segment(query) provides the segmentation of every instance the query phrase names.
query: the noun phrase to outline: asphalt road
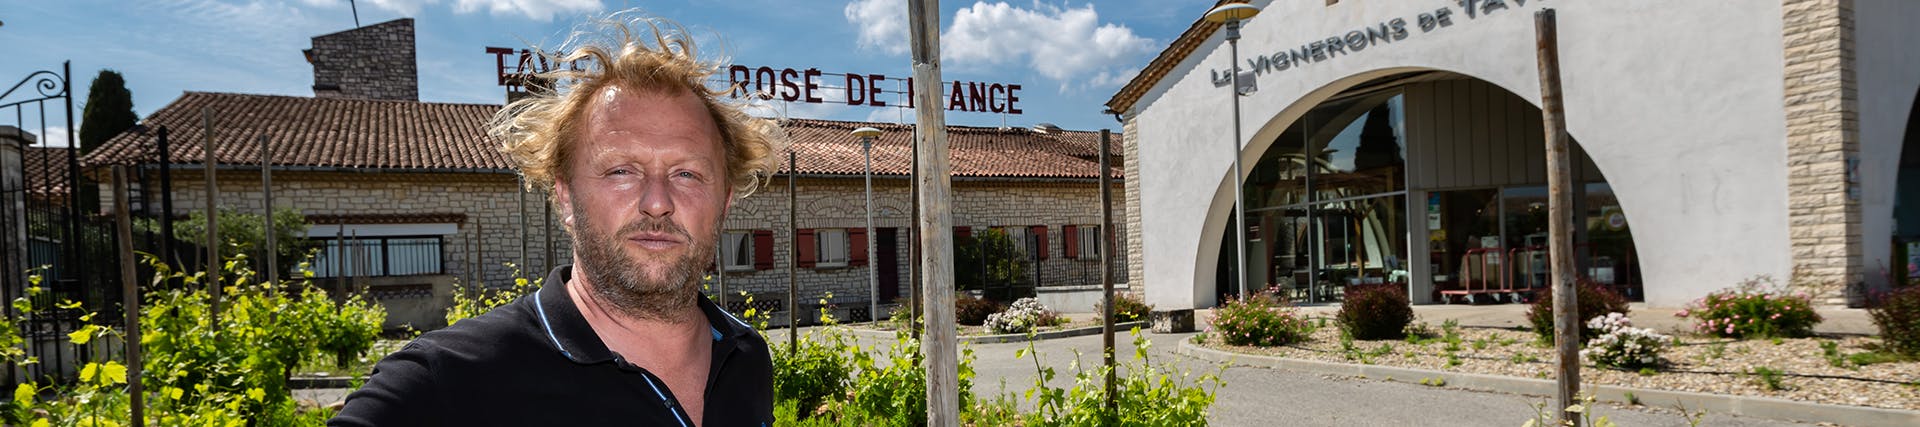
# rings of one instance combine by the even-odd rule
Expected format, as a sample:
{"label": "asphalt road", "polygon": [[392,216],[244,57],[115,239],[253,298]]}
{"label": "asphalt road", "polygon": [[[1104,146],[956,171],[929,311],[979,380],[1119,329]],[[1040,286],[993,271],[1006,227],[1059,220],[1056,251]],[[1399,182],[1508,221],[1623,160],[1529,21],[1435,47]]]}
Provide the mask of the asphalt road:
{"label": "asphalt road", "polygon": [[[1154,363],[1169,363],[1197,375],[1217,372],[1224,381],[1210,415],[1212,425],[1233,426],[1416,426],[1519,426],[1537,413],[1534,405],[1551,399],[1546,396],[1525,396],[1356,378],[1341,378],[1277,369],[1221,366],[1176,355],[1177,343],[1191,334],[1146,335],[1150,338],[1148,357]],[[1037,373],[1032,356],[1015,359],[1016,350],[1029,347],[1027,343],[970,345],[975,352],[975,394],[991,394],[1003,391],[1018,393],[1030,387]],[[1042,341],[1032,345],[1044,366],[1052,366],[1058,374],[1049,384],[1055,387],[1072,387],[1073,375],[1070,366],[1077,358],[1082,365],[1100,364],[1101,336],[1095,335]],[[1602,404],[1596,411],[1623,426],[1688,426],[1688,421],[1677,410]],[[1793,426],[1802,424],[1708,413],[1701,426]],[[296,398],[331,403],[344,397],[344,389],[296,390]],[[1131,339],[1123,333],[1116,338],[1118,356],[1123,363],[1135,355]],[[785,333],[772,333],[776,350],[784,343]],[[886,344],[886,340],[858,338],[861,345]]]}

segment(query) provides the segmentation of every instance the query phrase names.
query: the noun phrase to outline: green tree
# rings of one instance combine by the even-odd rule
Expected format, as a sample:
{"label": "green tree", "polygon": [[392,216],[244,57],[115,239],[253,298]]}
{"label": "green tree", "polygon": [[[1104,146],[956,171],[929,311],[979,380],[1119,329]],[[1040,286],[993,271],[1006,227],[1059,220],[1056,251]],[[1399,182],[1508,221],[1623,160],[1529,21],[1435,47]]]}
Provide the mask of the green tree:
{"label": "green tree", "polygon": [[[306,251],[311,246],[305,237],[308,225],[302,212],[291,208],[279,208],[274,213],[274,228],[277,249],[276,254],[281,273],[286,273],[306,257]],[[219,237],[222,241],[236,243],[250,253],[257,254],[265,245],[265,227],[263,219],[259,214],[242,212],[222,207],[218,216]],[[203,245],[206,237],[206,215],[204,211],[197,210],[190,213],[189,218],[174,223],[174,238],[180,241]],[[154,231],[158,228],[150,221],[143,221],[142,226]],[[227,251],[223,247],[223,256],[232,256]],[[259,264],[264,268],[264,262]]]}
{"label": "green tree", "polygon": [[82,123],[79,130],[79,147],[81,155],[87,154],[113,137],[133,127],[140,120],[135,113],[130,91],[126,87],[125,81],[122,75],[112,70],[101,70],[91,84],[87,101],[83,111]]}
{"label": "green tree", "polygon": [[1031,289],[1021,286],[1028,283],[1026,257],[1023,251],[1004,230],[990,228],[974,232],[970,238],[956,238],[955,283],[960,290],[993,290],[986,296],[990,299],[1009,301],[1030,295]]}

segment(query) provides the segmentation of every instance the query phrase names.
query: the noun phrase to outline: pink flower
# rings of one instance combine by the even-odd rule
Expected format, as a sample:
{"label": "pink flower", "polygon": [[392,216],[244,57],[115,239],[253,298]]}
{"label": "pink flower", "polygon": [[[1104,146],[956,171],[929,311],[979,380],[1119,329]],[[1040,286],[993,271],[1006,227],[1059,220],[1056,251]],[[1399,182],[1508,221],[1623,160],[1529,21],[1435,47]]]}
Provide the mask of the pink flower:
{"label": "pink flower", "polygon": [[1725,333],[1728,334],[1733,334],[1734,329],[1732,324],[1728,324],[1725,329]]}

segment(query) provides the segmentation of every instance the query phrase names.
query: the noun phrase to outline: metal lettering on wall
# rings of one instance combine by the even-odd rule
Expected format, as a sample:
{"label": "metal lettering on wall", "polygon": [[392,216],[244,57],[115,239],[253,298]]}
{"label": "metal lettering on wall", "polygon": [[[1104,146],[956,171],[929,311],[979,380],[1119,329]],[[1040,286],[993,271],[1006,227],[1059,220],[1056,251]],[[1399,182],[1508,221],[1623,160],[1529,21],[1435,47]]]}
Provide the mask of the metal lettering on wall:
{"label": "metal lettering on wall", "polygon": [[[1457,5],[1418,13],[1410,21],[1406,18],[1394,18],[1324,38],[1304,43],[1296,47],[1286,48],[1267,54],[1246,58],[1246,68],[1256,75],[1261,74],[1282,72],[1307,66],[1316,63],[1405,40],[1415,33],[1410,29],[1410,25],[1424,35],[1454,25],[1456,13],[1465,16],[1469,21],[1527,5],[1529,0],[1452,0]],[[1216,88],[1232,84],[1232,75],[1226,70],[1211,70],[1211,79]]]}
{"label": "metal lettering on wall", "polygon": [[[913,78],[889,79],[885,74],[826,73],[814,68],[796,70],[792,68],[752,67],[741,65],[728,66],[726,87],[731,87],[730,96],[740,98],[760,94],[768,99],[819,104],[830,102],[823,98],[824,91],[835,91],[842,95],[839,101],[849,105],[862,105],[876,107],[896,107],[913,108]],[[990,82],[952,81],[945,93],[949,100],[945,108],[950,111],[983,112],[1007,114],[1022,114],[1023,110],[1017,105],[1022,85]],[[897,99],[892,105],[882,99],[883,94],[893,93]],[[890,82],[896,87],[892,90],[886,89]]]}

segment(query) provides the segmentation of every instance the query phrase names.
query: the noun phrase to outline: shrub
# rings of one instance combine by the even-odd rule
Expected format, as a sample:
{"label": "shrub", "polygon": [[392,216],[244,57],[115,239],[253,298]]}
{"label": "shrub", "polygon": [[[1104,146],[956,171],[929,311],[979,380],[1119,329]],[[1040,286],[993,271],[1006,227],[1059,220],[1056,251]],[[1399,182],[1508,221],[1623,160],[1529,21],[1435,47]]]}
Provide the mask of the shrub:
{"label": "shrub", "polygon": [[1231,345],[1278,346],[1307,340],[1314,328],[1311,323],[1292,308],[1274,303],[1274,299],[1262,292],[1250,296],[1246,300],[1230,299],[1216,311],[1211,326],[1218,331],[1224,343]]}
{"label": "shrub", "polygon": [[1790,295],[1777,288],[1771,288],[1772,280],[1763,276],[1750,279],[1733,288],[1717,291],[1691,303],[1674,316],[1695,318],[1695,331],[1714,336],[1743,338],[1766,337],[1802,337],[1811,335],[1813,326],[1823,319],[1812,309],[1810,297],[1803,293]]}
{"label": "shrub", "polygon": [[824,401],[844,394],[852,371],[849,348],[841,335],[828,328],[817,337],[812,331],[799,342],[797,348],[790,352],[780,348],[772,351],[774,393],[776,401],[793,402],[800,408],[803,416],[810,413]]}
{"label": "shrub", "polygon": [[989,315],[984,324],[990,332],[1000,334],[1014,334],[1031,332],[1041,326],[1051,326],[1062,320],[1058,315],[1033,298],[1023,298],[1018,300],[1003,312]]}
{"label": "shrub", "polygon": [[[1627,299],[1595,282],[1582,278],[1576,282],[1577,311],[1576,316],[1580,319],[1589,319],[1611,313],[1629,313]],[[1542,341],[1553,341],[1555,331],[1551,288],[1543,289],[1539,298],[1534,300],[1526,315],[1532,329]],[[1583,342],[1597,337],[1599,333],[1581,324],[1580,338]]]}
{"label": "shrub", "polygon": [[1409,298],[1402,287],[1393,283],[1372,285],[1347,286],[1341,308],[1337,314],[1338,323],[1356,339],[1369,340],[1402,338],[1406,327],[1412,322],[1414,316]]}
{"label": "shrub", "polygon": [[955,295],[955,307],[956,323],[963,325],[978,326],[983,324],[990,315],[1000,312],[1002,308],[999,304],[992,301],[980,298],[976,298],[964,293]]}
{"label": "shrub", "polygon": [[[1115,292],[1114,297],[1114,303],[1113,322],[1118,323],[1141,321],[1147,319],[1153,307],[1145,303],[1140,295],[1129,292]],[[1095,304],[1094,309],[1096,313],[1106,313],[1104,301]]]}
{"label": "shrub", "polygon": [[1581,357],[1601,367],[1626,370],[1647,369],[1658,367],[1661,352],[1676,343],[1673,337],[1659,334],[1650,329],[1632,327],[1630,319],[1622,313],[1615,312],[1592,318],[1584,325],[1590,330],[1600,331],[1599,336],[1587,342],[1585,348],[1580,351]]}
{"label": "shrub", "polygon": [[1076,426],[1109,425],[1132,426],[1156,425],[1175,426],[1207,424],[1207,411],[1216,398],[1216,390],[1224,384],[1217,371],[1200,375],[1195,379],[1193,373],[1175,365],[1150,363],[1147,350],[1153,345],[1136,327],[1131,330],[1135,350],[1132,362],[1120,361],[1114,385],[1117,412],[1108,410],[1105,404],[1106,392],[1104,381],[1110,369],[1102,364],[1083,365],[1076,363],[1072,365],[1074,384],[1071,388],[1050,387],[1049,382],[1055,375],[1053,368],[1043,366],[1031,340],[1027,348],[1015,352],[1015,358],[1033,358],[1036,373],[1032,387],[1024,394],[1033,404],[1034,411],[1023,416],[1025,422],[977,423],[968,425],[1063,425]]}
{"label": "shrub", "polygon": [[527,279],[518,266],[511,263],[505,264],[512,269],[515,277],[513,286],[506,288],[490,288],[482,285],[469,289],[464,287],[453,295],[453,305],[448,308],[445,315],[446,323],[449,327],[460,320],[475,317],[536,291],[541,287],[544,278]]}
{"label": "shrub", "polygon": [[1880,336],[1887,350],[1913,357],[1920,357],[1920,286],[1908,286],[1879,297],[1876,305],[1869,309],[1869,313],[1880,332]]}

